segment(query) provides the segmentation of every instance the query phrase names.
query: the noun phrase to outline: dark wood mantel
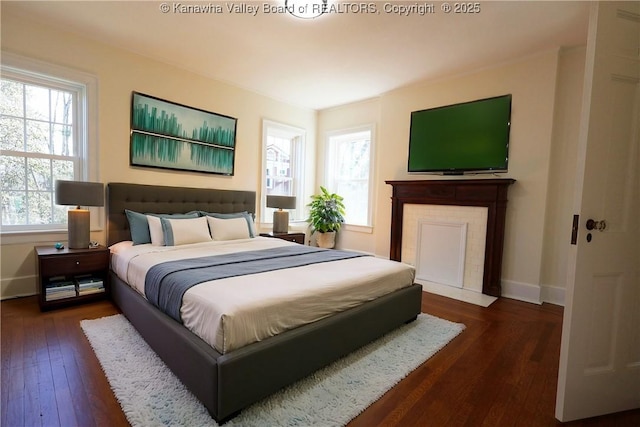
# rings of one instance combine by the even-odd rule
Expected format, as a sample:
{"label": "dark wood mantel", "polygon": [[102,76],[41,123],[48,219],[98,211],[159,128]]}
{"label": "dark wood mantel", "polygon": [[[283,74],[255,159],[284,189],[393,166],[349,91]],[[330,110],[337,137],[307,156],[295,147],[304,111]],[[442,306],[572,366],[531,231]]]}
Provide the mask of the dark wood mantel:
{"label": "dark wood mantel", "polygon": [[390,258],[401,262],[403,214],[405,204],[422,204],[488,207],[483,283],[482,289],[484,294],[499,297],[501,293],[501,274],[508,187],[516,181],[513,179],[461,179],[457,180],[432,180],[384,181],[393,187],[392,204],[391,237]]}

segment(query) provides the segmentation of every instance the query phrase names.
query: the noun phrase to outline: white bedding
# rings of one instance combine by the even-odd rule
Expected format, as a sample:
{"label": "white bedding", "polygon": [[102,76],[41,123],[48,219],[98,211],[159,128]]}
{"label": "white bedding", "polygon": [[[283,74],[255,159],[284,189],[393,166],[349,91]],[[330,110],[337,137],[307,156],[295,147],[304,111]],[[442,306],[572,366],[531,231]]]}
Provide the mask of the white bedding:
{"label": "white bedding", "polygon": [[[371,256],[366,256],[250,275],[246,275],[207,282],[192,287],[184,295],[181,315],[185,326],[220,352],[224,353],[302,325],[316,321],[412,284],[416,274],[412,266]],[[256,250],[297,244],[274,238],[257,237],[249,239],[200,243],[177,246],[154,246],[150,244],[136,245],[124,242],[112,246],[111,267],[118,276],[144,296],[144,285],[146,273],[153,265],[166,261],[249,250]]]}

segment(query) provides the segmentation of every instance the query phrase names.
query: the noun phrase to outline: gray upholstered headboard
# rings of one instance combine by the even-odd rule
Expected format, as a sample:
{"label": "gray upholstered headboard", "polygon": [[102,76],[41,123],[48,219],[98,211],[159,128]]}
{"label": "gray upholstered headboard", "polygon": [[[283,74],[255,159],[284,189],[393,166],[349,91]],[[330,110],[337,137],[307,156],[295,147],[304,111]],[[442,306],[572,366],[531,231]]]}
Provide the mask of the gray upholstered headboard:
{"label": "gray upholstered headboard", "polygon": [[109,183],[106,188],[107,234],[107,245],[111,245],[120,241],[131,240],[129,225],[125,213],[125,209],[131,210],[142,213],[183,213],[195,210],[201,210],[209,212],[232,213],[245,211],[255,213],[256,192],[251,191],[210,189],[160,186],[125,183]]}

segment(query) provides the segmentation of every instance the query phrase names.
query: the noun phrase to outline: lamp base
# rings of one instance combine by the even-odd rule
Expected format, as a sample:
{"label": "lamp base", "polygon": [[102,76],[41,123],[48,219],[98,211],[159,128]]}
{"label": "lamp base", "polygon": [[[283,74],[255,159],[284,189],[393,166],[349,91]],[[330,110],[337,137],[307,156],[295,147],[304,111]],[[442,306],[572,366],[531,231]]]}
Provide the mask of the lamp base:
{"label": "lamp base", "polygon": [[288,233],[289,223],[289,215],[288,211],[278,210],[273,212],[273,233]]}
{"label": "lamp base", "polygon": [[85,249],[89,247],[90,239],[90,212],[86,209],[70,209],[68,212],[68,247],[72,249]]}

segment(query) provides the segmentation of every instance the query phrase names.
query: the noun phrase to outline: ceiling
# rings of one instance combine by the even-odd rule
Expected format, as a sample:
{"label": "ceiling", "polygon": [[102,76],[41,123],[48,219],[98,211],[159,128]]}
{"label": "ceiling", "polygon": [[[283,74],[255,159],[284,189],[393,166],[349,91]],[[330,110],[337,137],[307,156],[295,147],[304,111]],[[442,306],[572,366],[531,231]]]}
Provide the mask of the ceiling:
{"label": "ceiling", "polygon": [[[166,1],[170,12],[162,13],[163,3],[156,1],[1,1],[2,12],[16,13],[170,64],[292,104],[313,109],[321,109],[369,98],[419,81],[432,80],[476,70],[546,50],[586,44],[589,4],[581,1],[481,1],[477,13],[443,13],[441,2],[426,3],[409,1],[336,2],[331,12],[312,19],[304,19],[282,11],[283,1],[223,1],[195,2]],[[433,13],[402,15],[395,12],[398,6],[431,5]],[[185,10],[196,5],[203,8],[201,13]],[[286,0],[304,4],[315,0]],[[256,8],[255,16],[247,7]],[[280,4],[280,11],[270,9]]]}

